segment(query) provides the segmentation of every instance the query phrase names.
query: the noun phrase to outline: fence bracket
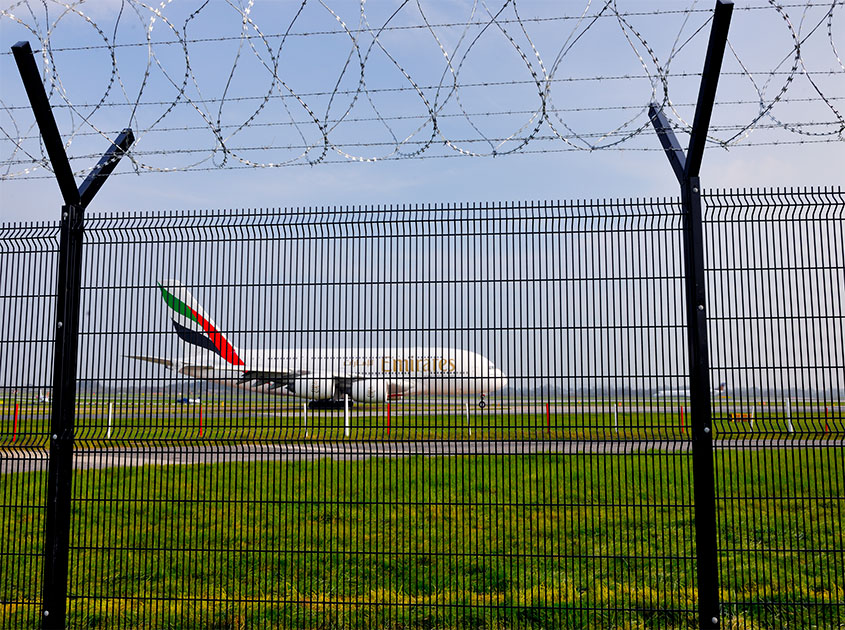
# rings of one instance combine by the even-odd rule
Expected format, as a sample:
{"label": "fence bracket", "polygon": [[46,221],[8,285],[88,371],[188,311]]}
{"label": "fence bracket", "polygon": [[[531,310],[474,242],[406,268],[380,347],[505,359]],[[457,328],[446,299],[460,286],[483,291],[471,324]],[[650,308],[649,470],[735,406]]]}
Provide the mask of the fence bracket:
{"label": "fence bracket", "polygon": [[52,400],[42,593],[41,628],[66,628],[66,621],[74,435],[83,238],[84,234],[84,211],[134,141],[132,129],[124,129],[78,189],[29,42],[21,41],[11,48],[64,201],[61,214]]}

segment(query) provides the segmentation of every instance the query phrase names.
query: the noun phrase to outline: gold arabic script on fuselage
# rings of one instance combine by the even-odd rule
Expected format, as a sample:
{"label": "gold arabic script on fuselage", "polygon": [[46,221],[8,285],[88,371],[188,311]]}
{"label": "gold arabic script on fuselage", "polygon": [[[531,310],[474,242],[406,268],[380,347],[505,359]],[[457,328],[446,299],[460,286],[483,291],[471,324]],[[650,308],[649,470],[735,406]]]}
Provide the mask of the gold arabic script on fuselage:
{"label": "gold arabic script on fuselage", "polygon": [[444,373],[455,372],[457,367],[455,359],[442,357],[424,358],[417,358],[413,357],[403,358],[385,356],[378,359],[348,359],[344,362],[344,366],[369,367],[379,365],[381,373]]}

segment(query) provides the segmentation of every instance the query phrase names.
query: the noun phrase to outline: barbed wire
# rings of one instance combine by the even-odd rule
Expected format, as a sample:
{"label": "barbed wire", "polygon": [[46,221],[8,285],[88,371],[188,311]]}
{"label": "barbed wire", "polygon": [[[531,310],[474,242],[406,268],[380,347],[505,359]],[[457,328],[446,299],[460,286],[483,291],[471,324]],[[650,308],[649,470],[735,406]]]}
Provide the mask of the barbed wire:
{"label": "barbed wire", "polygon": [[[133,103],[119,102],[77,102],[73,104],[57,103],[52,106],[55,110],[77,108],[98,107],[102,108],[136,106],[163,106],[171,104],[173,100],[139,101]],[[556,78],[552,83],[563,83],[623,81],[645,80],[645,78],[632,75],[601,76]],[[461,83],[459,89],[502,87],[516,87],[533,83],[529,81],[507,81],[476,83]],[[760,75],[768,77],[789,76],[789,72],[722,72],[721,77],[743,77]],[[317,97],[335,95],[353,95],[356,90],[334,90],[299,93],[300,97]],[[382,94],[414,91],[418,88],[404,87],[369,88],[369,94]],[[555,108],[554,111],[600,111],[620,108],[619,106],[609,107],[596,106],[575,108]],[[255,101],[264,99],[264,95],[227,96],[227,102]],[[667,79],[698,78],[701,73],[666,73]],[[807,75],[828,76],[844,74],[842,70],[807,71]],[[193,99],[193,103],[210,104],[218,104],[223,100],[219,98]],[[8,105],[7,110],[30,110],[30,104]],[[729,103],[758,104],[758,100],[746,101],[717,101],[717,103]],[[421,90],[433,90],[438,86],[418,86]],[[791,99],[793,103],[802,100],[818,100],[818,96],[811,99]],[[284,99],[294,97],[279,95],[272,98]],[[693,101],[679,106],[694,106]],[[836,101],[838,97],[828,97]],[[629,107],[639,108],[639,105]]]}
{"label": "barbed wire", "polygon": [[[19,0],[0,12],[4,49],[18,39],[32,39],[75,173],[84,175],[122,127],[132,127],[137,138],[127,160],[135,173],[271,167],[459,156],[492,156],[568,151],[656,149],[648,113],[649,104],[656,101],[678,133],[688,133],[712,9],[699,0],[670,8],[611,0],[585,0],[576,12],[558,2],[525,8],[518,0],[476,1],[448,6],[417,0],[349,5],[325,0],[302,0],[297,4],[240,0],[149,3],[137,0],[102,3]],[[843,0],[782,3],[762,0],[736,8],[722,80],[720,106],[708,139],[713,147],[778,146],[845,141],[845,120],[840,109],[845,78],[841,54]],[[49,165],[22,90],[10,89],[9,78],[0,103],[0,179],[38,178]],[[10,53],[1,53],[4,76],[14,74]],[[743,24],[742,13],[754,18]]]}
{"label": "barbed wire", "polygon": [[[759,147],[788,147],[829,144],[829,140],[819,139],[798,139],[796,140],[770,141],[761,142],[755,145]],[[579,149],[569,146],[563,146],[559,144],[553,147],[547,147],[534,149],[529,148],[521,152],[517,155],[535,155],[569,153],[578,153]],[[618,152],[643,153],[662,153],[663,149],[659,147],[632,147],[626,146],[617,149]],[[162,171],[166,173],[187,172],[207,172],[219,170],[217,166],[207,166],[199,165],[195,167]],[[425,154],[412,158],[418,160],[434,160],[464,157],[455,152],[447,154]],[[51,180],[55,178],[50,172],[42,171],[38,173],[34,173],[25,179],[33,180]],[[322,164],[332,165],[349,163],[348,161],[337,156],[325,160]],[[248,170],[254,167],[247,165],[234,165],[227,167],[231,170]],[[383,159],[384,162],[393,162],[408,159],[400,156]],[[287,168],[300,166],[296,164],[290,163],[281,165],[276,168]],[[91,154],[91,159],[96,154]]]}
{"label": "barbed wire", "polygon": [[[710,13],[710,8],[693,9],[656,9],[648,11],[620,11],[619,15],[628,18],[644,16],[653,16],[683,14]],[[122,43],[68,47],[52,47],[53,52],[62,52],[148,46],[147,42],[128,42]],[[276,33],[264,35],[267,40],[278,39],[284,37],[309,37],[331,35],[345,35],[347,31],[340,29],[333,30],[292,32],[286,34]],[[782,9],[829,8],[830,0],[816,2],[780,3]],[[562,15],[542,18],[534,17],[523,18],[520,23],[562,22],[579,19],[579,17]],[[223,42],[237,40],[239,37],[213,37],[188,39],[184,42],[189,44]],[[474,22],[448,22],[432,24],[433,28],[449,28],[481,25],[485,22],[476,21]],[[404,25],[400,26],[387,26],[382,29],[384,33],[395,31],[422,30],[429,27],[425,25]],[[735,7],[735,11],[756,11],[772,9],[771,3],[765,2],[761,5],[746,5]],[[153,42],[154,46],[183,45],[178,39],[169,41]],[[519,20],[501,19],[499,24],[510,24],[519,22]],[[613,18],[613,14],[588,16],[588,17]],[[351,33],[364,34],[366,30],[350,29]],[[0,51],[0,55],[10,55],[9,51]],[[35,53],[43,52],[36,49]]]}
{"label": "barbed wire", "polygon": [[[583,108],[561,108],[548,111],[556,113],[582,113],[639,109],[639,106],[629,105]],[[420,121],[427,118],[423,116],[410,116],[397,115],[380,117],[347,117],[345,121],[359,123],[386,120],[399,122],[408,121]],[[473,111],[469,115],[480,118],[528,115],[534,112],[528,110],[509,111],[501,110],[499,111]],[[166,127],[159,127],[150,133],[162,133],[200,131],[206,127],[198,126]],[[305,119],[297,121],[256,122],[254,126],[267,128],[292,126],[297,123],[306,123]],[[714,106],[721,107],[747,105],[757,105],[756,101],[717,101]],[[784,98],[781,103],[809,103],[817,100],[813,98]],[[836,125],[831,122],[800,122],[791,124],[809,126]],[[712,131],[736,130],[742,127],[720,125],[711,127]],[[76,137],[99,136],[97,131],[80,131]],[[776,129],[782,125],[776,124],[758,124],[757,129]],[[19,140],[38,140],[40,137],[37,131],[31,135],[19,137]],[[442,114],[440,118],[455,118],[462,114]],[[845,100],[845,96],[828,98],[832,102]],[[694,107],[695,103],[676,104],[677,107]],[[677,131],[682,131],[681,125],[675,124],[673,128]],[[108,104],[106,105],[127,107],[127,104]],[[340,119],[332,119],[331,123],[340,122]],[[224,130],[230,128],[224,125],[220,128]],[[16,109],[29,109],[23,106]],[[91,156],[75,156],[78,158]],[[165,104],[163,101],[156,104]]]}

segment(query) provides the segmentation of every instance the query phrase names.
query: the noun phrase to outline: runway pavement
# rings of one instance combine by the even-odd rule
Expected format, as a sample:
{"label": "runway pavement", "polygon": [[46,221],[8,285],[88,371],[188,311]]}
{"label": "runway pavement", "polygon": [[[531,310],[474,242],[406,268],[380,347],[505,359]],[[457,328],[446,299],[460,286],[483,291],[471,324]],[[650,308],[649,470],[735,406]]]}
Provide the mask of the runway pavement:
{"label": "runway pavement", "polygon": [[[73,465],[76,470],[102,469],[121,467],[210,464],[231,462],[306,461],[327,458],[339,461],[358,461],[375,457],[390,458],[417,456],[505,456],[546,453],[569,454],[634,454],[641,453],[680,454],[692,451],[690,440],[554,440],[396,441],[353,441],[228,444],[121,446],[94,449],[80,448],[74,454]],[[714,439],[715,448],[746,450],[813,448],[843,448],[845,439],[787,438],[731,439]],[[0,451],[0,474],[31,472],[47,470],[48,454],[45,449],[23,448],[5,448]]]}

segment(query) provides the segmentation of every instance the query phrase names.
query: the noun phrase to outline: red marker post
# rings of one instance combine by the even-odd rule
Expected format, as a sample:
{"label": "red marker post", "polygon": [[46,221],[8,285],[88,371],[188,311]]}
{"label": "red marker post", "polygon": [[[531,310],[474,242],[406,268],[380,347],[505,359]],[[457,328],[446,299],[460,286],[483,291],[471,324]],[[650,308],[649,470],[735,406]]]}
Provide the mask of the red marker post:
{"label": "red marker post", "polygon": [[551,435],[550,434],[550,406],[548,402],[546,404],[547,428],[547,434]]}
{"label": "red marker post", "polygon": [[200,405],[199,412],[199,436],[203,438],[203,410],[202,405]]}
{"label": "red marker post", "polygon": [[685,426],[685,409],[683,405],[680,408],[680,412],[681,428],[683,433],[686,433]]}
{"label": "red marker post", "polygon": [[390,404],[388,401],[387,406],[387,434],[389,437],[390,433]]}
{"label": "red marker post", "polygon": [[15,407],[14,423],[12,443],[15,443],[18,424],[19,406],[16,402]]}

